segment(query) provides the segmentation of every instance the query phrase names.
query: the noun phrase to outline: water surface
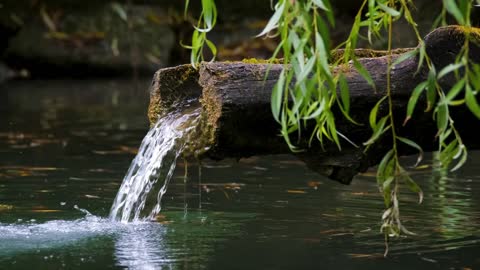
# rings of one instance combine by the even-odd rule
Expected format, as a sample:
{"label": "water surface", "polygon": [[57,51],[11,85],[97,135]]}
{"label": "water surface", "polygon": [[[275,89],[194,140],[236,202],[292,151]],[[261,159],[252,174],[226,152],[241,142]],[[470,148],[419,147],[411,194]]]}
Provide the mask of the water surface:
{"label": "water surface", "polygon": [[300,161],[289,155],[260,157],[219,162],[205,161],[201,169],[193,162],[188,162],[188,176],[185,183],[185,161],[180,159],[155,222],[122,223],[109,221],[108,213],[123,178],[148,128],[146,113],[148,79],[135,83],[124,81],[49,81],[15,82],[0,86],[0,269],[86,269],[403,269],[477,269],[480,265],[480,152],[472,151],[467,165],[457,173],[448,175],[432,174],[429,167],[414,171],[414,177],[424,189],[425,199],[422,205],[416,205],[416,196],[405,191],[401,195],[404,203],[401,208],[404,225],[417,234],[392,241],[389,258],[383,258],[384,244],[379,231],[383,203],[371,171],[357,177],[351,186],[344,186],[323,178],[307,169]]}

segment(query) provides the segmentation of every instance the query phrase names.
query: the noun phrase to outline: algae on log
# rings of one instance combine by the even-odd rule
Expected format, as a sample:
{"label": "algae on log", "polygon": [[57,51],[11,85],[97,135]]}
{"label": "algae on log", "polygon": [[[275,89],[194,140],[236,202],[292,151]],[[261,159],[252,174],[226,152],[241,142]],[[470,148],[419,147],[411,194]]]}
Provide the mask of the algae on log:
{"label": "algae on log", "polygon": [[[219,159],[230,157],[245,157],[253,155],[285,153],[290,152],[283,138],[279,136],[279,125],[273,119],[270,109],[271,91],[284,65],[252,64],[237,62],[202,63],[197,72],[188,65],[159,70],[154,77],[151,93],[149,116],[152,123],[162,114],[170,110],[172,105],[186,99],[199,98],[203,107],[202,129],[203,143],[208,142],[209,149],[199,156]],[[370,73],[375,85],[375,89],[350,65],[335,69],[334,73],[343,72],[349,85],[351,102],[350,114],[353,119],[363,125],[355,125],[343,118],[340,111],[335,111],[337,130],[359,145],[371,136],[371,131],[368,121],[370,109],[385,95],[387,87],[386,75],[388,63],[388,56],[358,59]],[[392,139],[387,135],[364,153],[364,147],[355,147],[343,140],[341,152],[333,143],[326,145],[323,150],[318,143],[308,146],[308,136],[298,137],[298,145],[306,151],[295,154],[305,161],[310,168],[331,179],[348,184],[357,173],[364,171],[370,166],[375,165],[391,147]],[[394,66],[391,70],[391,86],[394,103],[395,120],[398,134],[413,139],[427,151],[435,149],[436,124],[432,119],[432,112],[424,112],[421,99],[413,118],[406,126],[402,126],[407,105],[411,92],[418,83],[426,80],[427,72],[425,68],[418,71],[418,57],[413,57]],[[425,38],[427,52],[438,70],[455,59],[465,38],[465,32],[472,30],[454,26],[438,28]],[[451,111],[458,130],[468,131],[468,126],[478,120],[463,106],[458,106]],[[470,132],[463,132],[465,144],[475,149],[480,144]],[[480,47],[472,43],[470,50],[470,59],[475,62],[480,62]],[[447,87],[453,84],[455,77],[447,77],[439,83]],[[400,154],[408,154],[413,150],[399,144]],[[388,110],[386,103],[380,109],[379,114],[386,114]],[[394,54],[391,59],[394,61],[403,54]],[[303,134],[309,134],[307,129]],[[198,146],[203,149],[205,145]]]}

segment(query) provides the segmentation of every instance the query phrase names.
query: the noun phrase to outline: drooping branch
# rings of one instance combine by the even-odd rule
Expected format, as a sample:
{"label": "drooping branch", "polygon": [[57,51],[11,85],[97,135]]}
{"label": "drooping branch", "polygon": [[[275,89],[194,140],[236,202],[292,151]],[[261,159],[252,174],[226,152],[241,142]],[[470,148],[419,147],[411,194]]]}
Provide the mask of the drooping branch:
{"label": "drooping branch", "polygon": [[[203,63],[197,72],[188,65],[159,70],[155,75],[152,86],[149,116],[152,123],[161,115],[170,110],[173,105],[192,98],[200,99],[203,108],[202,131],[209,148],[199,156],[219,159],[230,157],[238,158],[254,155],[286,153],[290,152],[283,138],[279,136],[279,124],[274,121],[270,109],[270,101],[271,91],[283,67],[283,64],[255,64],[239,62]],[[374,56],[358,59],[369,72],[374,82],[374,88],[350,65],[342,66],[335,69],[335,73],[341,72],[346,76],[350,91],[351,104],[350,116],[361,125],[353,124],[345,119],[339,111],[335,112],[337,130],[355,143],[357,147],[344,140],[340,151],[333,143],[322,148],[318,143],[309,144],[310,130],[304,130],[296,142],[304,151],[296,154],[312,169],[334,180],[344,183],[350,183],[354,175],[379,162],[380,158],[391,148],[391,139],[385,138],[366,151],[361,144],[372,135],[368,120],[370,109],[385,95],[388,58],[380,52],[375,52]],[[394,66],[391,72],[392,88],[396,126],[400,135],[415,140],[426,150],[434,150],[436,128],[431,112],[424,112],[421,99],[413,118],[406,126],[402,126],[408,101],[415,86],[426,79],[427,73],[425,69],[418,70],[418,57],[412,57]],[[465,38],[465,32],[471,30],[455,26],[436,29],[425,38],[427,52],[438,70],[454,60],[459,52]],[[479,122],[463,106],[459,106],[452,114],[460,131]],[[470,53],[471,61],[480,62],[480,48],[472,42]],[[478,140],[467,133],[464,142],[473,148],[480,146]],[[455,79],[452,75],[440,82],[447,86],[453,85]],[[391,57],[394,61],[411,49],[398,51]],[[410,153],[411,149],[401,146],[399,152],[406,154]],[[372,56],[373,51],[355,52],[360,55]],[[386,108],[380,107],[380,113],[386,114]]]}

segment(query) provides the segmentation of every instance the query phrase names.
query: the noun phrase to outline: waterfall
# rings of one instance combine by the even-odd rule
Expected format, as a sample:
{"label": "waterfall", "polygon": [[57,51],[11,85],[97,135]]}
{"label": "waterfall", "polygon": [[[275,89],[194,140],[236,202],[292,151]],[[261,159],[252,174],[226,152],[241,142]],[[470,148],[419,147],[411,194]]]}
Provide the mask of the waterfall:
{"label": "waterfall", "polygon": [[161,200],[166,191],[176,165],[176,161],[187,145],[189,135],[196,127],[199,121],[200,115],[200,110],[199,106],[189,105],[191,106],[182,106],[182,110],[173,111],[160,118],[147,134],[144,138],[137,154],[130,166],[113,203],[109,216],[112,221],[119,221],[123,222],[147,220],[151,220],[158,214],[161,209]]}

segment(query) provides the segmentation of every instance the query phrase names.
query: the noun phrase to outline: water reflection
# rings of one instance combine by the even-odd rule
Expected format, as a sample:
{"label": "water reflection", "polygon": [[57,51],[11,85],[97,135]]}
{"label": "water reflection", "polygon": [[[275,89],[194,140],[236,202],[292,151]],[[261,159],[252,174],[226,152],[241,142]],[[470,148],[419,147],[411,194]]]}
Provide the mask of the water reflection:
{"label": "water reflection", "polygon": [[114,254],[117,265],[129,269],[159,269],[165,267],[171,268],[174,265],[170,264],[175,260],[169,258],[171,253],[165,242],[165,234],[167,233],[167,229],[160,224],[151,223],[129,226],[116,237],[114,247],[115,249]]}
{"label": "water reflection", "polygon": [[[391,243],[390,258],[383,259],[384,240],[379,233],[381,213],[384,207],[372,171],[357,177],[351,186],[343,186],[325,179],[310,171],[298,160],[290,156],[254,157],[237,161],[205,162],[199,179],[199,169],[190,161],[188,183],[184,185],[184,164],[179,164],[163,201],[164,209],[153,223],[124,224],[108,222],[106,218],[122,179],[148,126],[145,116],[146,99],[134,98],[125,82],[57,82],[25,83],[1,86],[8,91],[8,102],[0,100],[0,259],[0,269],[29,269],[33,266],[44,269],[116,269],[120,268],[229,269],[453,269],[476,269],[480,264],[480,179],[480,152],[471,151],[469,163],[461,170],[450,175],[434,175],[429,167],[414,171],[414,177],[424,190],[425,197],[423,205],[417,205],[418,196],[407,191],[402,193],[401,215],[405,226],[418,235],[397,239]],[[73,204],[88,209],[94,216],[88,217],[74,209]],[[187,216],[183,212],[185,203],[189,206]]]}

